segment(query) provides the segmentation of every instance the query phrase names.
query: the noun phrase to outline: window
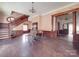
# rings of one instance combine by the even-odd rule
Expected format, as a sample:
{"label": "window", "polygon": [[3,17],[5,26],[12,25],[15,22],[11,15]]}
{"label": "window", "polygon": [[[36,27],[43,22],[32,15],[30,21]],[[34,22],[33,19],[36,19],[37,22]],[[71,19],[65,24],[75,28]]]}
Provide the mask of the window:
{"label": "window", "polygon": [[27,31],[28,30],[28,26],[29,25],[25,24],[23,26],[23,31]]}

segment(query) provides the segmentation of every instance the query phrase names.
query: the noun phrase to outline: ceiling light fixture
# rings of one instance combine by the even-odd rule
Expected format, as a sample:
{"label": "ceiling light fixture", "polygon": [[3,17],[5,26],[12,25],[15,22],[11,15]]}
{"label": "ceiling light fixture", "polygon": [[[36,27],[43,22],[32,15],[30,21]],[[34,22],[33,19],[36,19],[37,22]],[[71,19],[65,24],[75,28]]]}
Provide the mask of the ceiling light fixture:
{"label": "ceiling light fixture", "polygon": [[32,2],[32,7],[29,11],[32,13],[35,13],[36,11],[34,7],[34,2]]}
{"label": "ceiling light fixture", "polygon": [[8,17],[7,20],[9,22],[11,22],[15,20],[15,18],[13,17]]}

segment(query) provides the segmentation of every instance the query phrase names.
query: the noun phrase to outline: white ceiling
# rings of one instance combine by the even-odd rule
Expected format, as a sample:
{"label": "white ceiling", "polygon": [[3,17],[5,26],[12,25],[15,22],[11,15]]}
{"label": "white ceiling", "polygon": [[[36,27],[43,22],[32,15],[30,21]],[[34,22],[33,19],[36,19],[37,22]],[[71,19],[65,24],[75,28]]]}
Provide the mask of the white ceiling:
{"label": "white ceiling", "polygon": [[[29,15],[31,15],[30,11],[29,13],[29,8],[30,10],[32,6],[30,5],[32,5],[31,2],[0,2],[0,7],[6,14],[10,15],[11,10],[12,11],[15,11]],[[61,7],[65,6],[72,3],[73,2],[36,2],[35,1],[34,6],[37,12],[34,14],[40,14],[48,12],[52,10],[54,10]]]}

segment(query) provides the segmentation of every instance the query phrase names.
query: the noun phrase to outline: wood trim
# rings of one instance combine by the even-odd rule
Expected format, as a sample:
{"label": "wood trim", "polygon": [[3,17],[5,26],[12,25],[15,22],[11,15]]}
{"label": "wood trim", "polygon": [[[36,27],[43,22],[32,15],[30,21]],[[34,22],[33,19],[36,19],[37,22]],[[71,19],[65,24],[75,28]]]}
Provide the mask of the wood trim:
{"label": "wood trim", "polygon": [[0,23],[0,29],[3,28],[8,28],[8,23]]}
{"label": "wood trim", "polygon": [[53,30],[53,24],[54,18],[53,20],[54,16],[52,16],[51,24],[52,26],[52,32]]}
{"label": "wood trim", "polygon": [[78,50],[79,50],[79,34],[76,33],[76,12],[73,12],[73,47]]}
{"label": "wood trim", "polygon": [[[54,16],[59,16],[66,15],[70,13],[79,11],[79,8],[75,8],[73,9],[62,12],[54,14]],[[53,16],[53,15],[52,14],[52,16]]]}
{"label": "wood trim", "polygon": [[[51,37],[56,38],[57,38],[57,16],[55,16],[53,14],[52,19],[52,31],[51,32],[53,36]],[[54,22],[53,21],[55,20],[55,32],[53,29],[53,24]],[[55,17],[55,19],[53,18]]]}
{"label": "wood trim", "polygon": [[14,13],[16,13],[24,15],[28,17],[30,16],[25,14],[15,11],[13,11],[12,10],[11,15]]}
{"label": "wood trim", "polygon": [[55,33],[55,37],[57,37],[58,33],[58,29],[57,20],[57,16],[55,16],[55,21],[56,19],[55,24],[55,30],[56,28]]}
{"label": "wood trim", "polygon": [[[55,19],[56,20],[54,15],[52,16],[50,17],[52,17],[51,21],[52,29],[50,32],[51,32],[51,35],[48,36],[51,37],[49,36],[53,37],[51,38],[56,37],[56,31],[54,31],[53,27],[54,29],[54,26],[52,26],[57,24],[56,23]],[[54,23],[54,21],[55,21],[55,24]],[[56,28],[57,27],[55,27],[55,28]],[[48,31],[48,33],[49,33],[49,32]],[[45,34],[44,33],[44,35],[45,35]]]}
{"label": "wood trim", "polygon": [[56,31],[43,31],[43,36],[45,36],[49,38],[57,38],[56,35]]}
{"label": "wood trim", "polygon": [[73,34],[76,34],[76,12],[73,12]]}
{"label": "wood trim", "polygon": [[50,31],[43,31],[43,35],[47,37],[51,37],[52,32]]}
{"label": "wood trim", "polygon": [[73,37],[73,47],[78,50],[79,50],[79,34],[74,34]]}
{"label": "wood trim", "polygon": [[28,31],[23,31],[23,33],[30,33],[30,29],[26,30]]}
{"label": "wood trim", "polygon": [[28,17],[24,15],[23,16],[17,19],[16,19],[12,22],[10,23],[13,25],[17,26],[22,23],[26,21],[28,21]]}
{"label": "wood trim", "polygon": [[26,33],[29,33],[30,32],[30,28],[28,31],[18,30],[15,31],[16,34],[10,36],[13,38],[20,36]]}

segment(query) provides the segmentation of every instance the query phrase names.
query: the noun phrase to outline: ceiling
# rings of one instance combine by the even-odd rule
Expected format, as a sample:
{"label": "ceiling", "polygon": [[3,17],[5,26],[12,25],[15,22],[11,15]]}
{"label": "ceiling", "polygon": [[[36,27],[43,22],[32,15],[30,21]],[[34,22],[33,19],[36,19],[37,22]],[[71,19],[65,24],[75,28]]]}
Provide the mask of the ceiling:
{"label": "ceiling", "polygon": [[[31,10],[32,4],[31,2],[0,2],[0,10],[2,10],[6,13],[4,14],[10,15],[11,11],[15,11],[26,14],[27,15],[31,15],[31,13],[29,11],[30,8]],[[61,7],[65,6],[69,4],[76,3],[74,2],[36,2],[35,1],[34,6],[36,10],[36,13],[34,15],[38,14],[42,14],[48,12],[52,10],[54,10]]]}

